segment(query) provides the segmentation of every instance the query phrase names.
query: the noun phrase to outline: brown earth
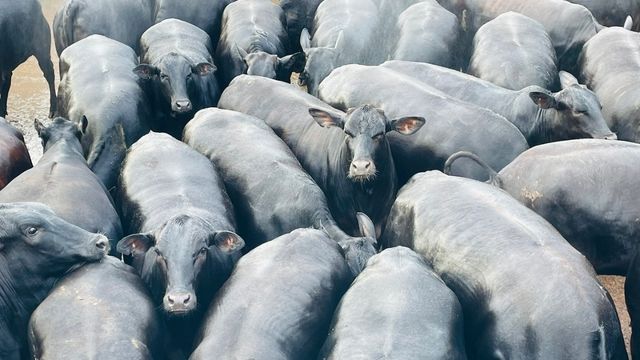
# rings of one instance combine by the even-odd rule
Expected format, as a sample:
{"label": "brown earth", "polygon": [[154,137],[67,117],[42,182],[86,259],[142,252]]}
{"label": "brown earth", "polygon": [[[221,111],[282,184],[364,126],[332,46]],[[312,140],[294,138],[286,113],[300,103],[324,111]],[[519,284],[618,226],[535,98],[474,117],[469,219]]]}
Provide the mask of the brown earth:
{"label": "brown earth", "polygon": [[[35,164],[40,159],[42,152],[40,141],[33,127],[33,120],[37,118],[44,121],[47,117],[49,109],[47,85],[37,64],[36,60],[32,57],[15,71],[9,96],[8,109],[9,114],[7,120],[23,131],[30,153]],[[630,321],[626,309],[626,305],[624,297],[624,277],[616,276],[598,276],[611,295],[618,311],[627,349],[629,349]],[[63,0],[41,0],[44,13],[51,24],[56,11],[62,6]],[[52,41],[52,58],[56,72],[56,79],[59,80],[58,67],[58,59],[55,53],[54,46]]]}

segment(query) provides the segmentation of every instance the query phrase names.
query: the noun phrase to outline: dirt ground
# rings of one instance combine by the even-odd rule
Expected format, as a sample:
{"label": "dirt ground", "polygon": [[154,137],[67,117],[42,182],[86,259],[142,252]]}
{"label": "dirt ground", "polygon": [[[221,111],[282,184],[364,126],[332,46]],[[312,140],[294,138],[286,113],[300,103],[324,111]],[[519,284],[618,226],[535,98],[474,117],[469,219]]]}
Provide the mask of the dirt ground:
{"label": "dirt ground", "polygon": [[[34,163],[38,161],[42,155],[42,150],[39,139],[33,127],[33,122],[35,118],[42,120],[47,118],[49,109],[47,85],[37,64],[36,60],[32,57],[15,71],[9,96],[8,109],[9,114],[7,120],[17,127],[25,134],[25,138]],[[629,350],[630,323],[626,308],[624,296],[624,277],[616,276],[599,276],[600,279],[611,294],[617,308],[627,347]],[[62,4],[64,0],[41,0],[45,14],[51,25],[55,13]],[[58,67],[58,60],[52,43],[52,58],[56,72],[56,84],[59,80]]]}

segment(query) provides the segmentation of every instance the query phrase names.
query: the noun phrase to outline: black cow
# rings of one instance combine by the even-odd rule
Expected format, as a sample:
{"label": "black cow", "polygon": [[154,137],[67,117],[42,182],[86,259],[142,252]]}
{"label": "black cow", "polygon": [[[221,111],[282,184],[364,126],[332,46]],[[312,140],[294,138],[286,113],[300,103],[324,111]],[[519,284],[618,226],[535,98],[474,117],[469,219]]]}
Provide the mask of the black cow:
{"label": "black cow", "polygon": [[74,43],[93,34],[99,34],[121,42],[138,51],[140,37],[153,23],[153,7],[151,0],[67,0],[54,17],[53,26],[54,39],[57,53],[60,57],[63,50]]}
{"label": "black cow", "polygon": [[0,193],[0,203],[15,202],[40,202],[50,207],[61,218],[89,232],[104,234],[112,243],[111,249],[115,249],[115,242],[122,237],[122,228],[118,214],[115,209],[112,198],[98,177],[89,169],[83,156],[79,137],[81,136],[79,126],[63,118],[55,118],[49,126],[44,127],[39,121],[35,120],[35,127],[42,140],[45,154],[33,168],[24,172],[5,187]]}
{"label": "black cow", "polygon": [[272,2],[263,0],[238,0],[227,6],[223,14],[221,36],[216,49],[216,58],[221,69],[220,80],[222,87],[226,87],[233,78],[244,73],[251,75],[263,76],[283,81],[289,82],[292,72],[301,72],[304,68],[304,53],[298,53],[286,56],[288,52],[289,40],[284,26],[285,18],[282,8]]}
{"label": "black cow", "polygon": [[466,359],[463,326],[462,308],[456,296],[433,271],[418,254],[404,247],[397,247],[383,251],[370,259],[365,270],[357,277],[343,297],[334,315],[331,330],[318,359],[431,359],[435,360],[448,359]]}
{"label": "black cow", "polygon": [[161,324],[147,290],[134,270],[113,257],[106,257],[101,262],[86,265],[63,278],[33,313],[29,325],[29,336],[30,348],[34,359],[76,359],[80,358],[143,359],[162,359]]}
{"label": "black cow", "polygon": [[187,22],[194,25],[207,32],[210,37],[213,44],[217,44],[220,32],[222,15],[225,7],[235,0],[191,0],[187,1],[181,0],[155,0],[155,22],[159,23],[165,20],[173,18]]}
{"label": "black cow", "polygon": [[189,359],[280,359],[284,360],[315,359],[329,326],[331,315],[353,278],[344,260],[340,247],[323,232],[312,229],[299,229],[262,245],[240,259],[235,270],[211,304],[196,349]]}
{"label": "black cow", "polygon": [[139,79],[132,71],[137,65],[137,57],[132,49],[121,43],[100,35],[92,35],[66,48],[60,57],[61,77],[58,94],[58,110],[61,115],[78,124],[85,124],[81,141],[83,149],[89,168],[96,173],[108,190],[116,187],[118,175],[128,147],[149,131],[150,111],[147,99],[138,83]]}
{"label": "black cow", "polygon": [[[482,153],[492,165],[501,168],[506,165],[519,154],[528,148],[526,141],[518,129],[502,117],[489,110],[448,97],[408,77],[386,68],[375,66],[347,65],[335,70],[321,85],[319,93],[321,98],[333,106],[343,110],[363,104],[372,104],[393,118],[414,114],[428,118],[428,123],[413,136],[401,136],[393,133],[388,136],[401,185],[412,175],[425,170],[441,169],[449,156],[462,149],[474,149]],[[468,162],[464,172],[467,176],[479,179],[486,179],[486,172],[474,163]]]}
{"label": "black cow", "polygon": [[[606,26],[621,26],[625,21],[626,17],[630,15],[635,19],[640,19],[640,3],[636,0],[610,0],[606,1],[596,0],[567,0],[573,3],[582,5],[583,6],[590,10],[599,23]],[[636,27],[634,31],[638,30]]]}
{"label": "black cow", "polygon": [[350,268],[356,275],[361,271],[369,257],[376,253],[375,227],[365,214],[358,214],[357,219],[362,237],[350,237],[339,228],[330,212],[325,194],[304,170],[287,145],[261,120],[251,116],[232,111],[213,108],[202,110],[185,126],[184,141],[211,160],[220,173],[235,209],[242,237],[248,242],[248,250],[298,228],[312,227],[324,230],[341,245]]}
{"label": "black cow", "polygon": [[0,191],[12,180],[28,169],[32,168],[32,162],[22,134],[20,131],[7,122],[4,118],[0,117]]}
{"label": "black cow", "polygon": [[197,328],[201,315],[214,294],[230,274],[244,244],[244,240],[234,233],[233,209],[225,191],[224,185],[208,159],[186,145],[165,134],[153,132],[144,136],[130,148],[122,169],[119,189],[123,217],[129,233],[135,233],[124,238],[118,243],[117,250],[130,259],[151,292],[154,302],[162,308],[171,329],[172,340],[184,350],[189,350],[194,332]]}
{"label": "black cow", "polygon": [[176,137],[180,137],[184,124],[190,119],[197,110],[216,105],[220,92],[217,81],[214,74],[216,70],[211,53],[213,49],[209,36],[202,30],[193,25],[180,20],[168,19],[153,26],[144,33],[141,38],[141,64],[134,69],[135,73],[142,79],[147,81],[148,91],[153,98],[152,107],[155,111],[154,117],[157,122],[155,129],[166,130]]}
{"label": "black cow", "polygon": [[617,133],[619,139],[636,142],[640,142],[640,87],[636,80],[640,74],[640,62],[637,57],[640,52],[640,34],[617,27],[613,27],[604,30],[587,42],[580,57],[581,77],[585,82],[598,96],[602,104],[602,111],[607,122],[611,129]]}
{"label": "black cow", "polygon": [[554,94],[543,88],[532,86],[519,91],[515,91],[503,88],[469,75],[434,65],[409,62],[392,61],[381,65],[410,76],[426,85],[433,87],[455,98],[487,108],[503,116],[519,128],[531,146],[553,141],[582,138],[616,139],[616,135],[609,129],[602,114],[598,97],[584,86],[579,84],[570,73],[560,72],[562,90]]}
{"label": "black cow", "polygon": [[290,41],[290,50],[297,52],[302,50],[299,40],[303,29],[311,29],[313,26],[313,22],[316,10],[323,0],[281,0],[280,5],[284,12],[285,16],[285,21],[288,37]]}
{"label": "black cow", "polygon": [[53,117],[56,111],[55,74],[50,55],[51,41],[50,28],[42,12],[40,2],[36,0],[23,0],[19,1],[7,0],[0,0],[0,43],[2,47],[0,51],[0,116],[7,116],[7,100],[11,82],[13,70],[34,54],[49,86],[50,102],[50,109],[49,116]]}
{"label": "black cow", "polygon": [[353,63],[374,64],[378,63],[380,43],[375,47],[375,32],[378,27],[379,15],[376,5],[370,0],[324,0],[317,9],[311,34],[307,30],[303,30],[299,40],[306,57],[305,70],[300,74],[299,81],[301,85],[306,85],[309,93],[317,96],[317,88],[323,79],[330,74],[332,70],[342,65]]}
{"label": "black cow", "polygon": [[379,110],[367,105],[352,109],[346,114],[334,109],[316,98],[297,89],[292,85],[261,77],[242,75],[234,80],[221,96],[220,107],[235,110],[263,119],[284,141],[291,149],[303,166],[328,197],[329,207],[339,226],[352,236],[357,233],[356,212],[364,212],[374,221],[378,236],[384,224],[389,208],[393,201],[397,187],[396,172],[386,133],[396,131],[404,135],[412,134],[424,124],[424,118],[409,116],[391,120]]}
{"label": "black cow", "polygon": [[507,89],[520,90],[533,84],[547,89],[556,89],[559,82],[555,50],[550,38],[541,23],[517,12],[507,12],[486,23],[477,31],[473,40],[471,60],[467,69],[468,73]]}
{"label": "black cow", "polygon": [[575,73],[577,60],[583,45],[600,30],[604,28],[595,19],[589,10],[582,6],[563,0],[539,0],[535,1],[513,0],[440,0],[441,4],[459,16],[465,13],[468,34],[472,35],[484,24],[501,14],[511,11],[517,12],[529,17],[541,23],[549,35],[555,48],[560,69]]}
{"label": "black cow", "polygon": [[0,358],[7,360],[16,360],[29,358],[26,344],[28,323],[30,314],[45,297],[56,281],[73,268],[87,262],[100,260],[108,250],[109,244],[106,238],[102,235],[90,233],[57,217],[49,207],[38,203],[12,203],[0,205],[0,267],[1,271],[0,292],[1,303],[0,312]]}
{"label": "black cow", "polygon": [[401,189],[392,209],[383,239],[385,246],[407,246],[420,253],[456,294],[462,305],[464,315],[467,356],[474,359],[627,359],[625,347],[616,311],[607,292],[598,281],[592,265],[576,250],[546,221],[500,189],[477,181],[444,175],[437,171],[416,174],[409,183]]}
{"label": "black cow", "polygon": [[[621,191],[621,189],[640,189],[640,179],[630,164],[640,159],[640,145],[626,142],[581,139],[547,144],[535,147],[523,153],[497,174],[492,169],[488,169],[494,182],[514,197],[549,221],[572,245],[587,257],[599,273],[625,275],[634,250],[640,242],[640,210],[635,204],[640,198],[634,191]],[[459,157],[475,157],[468,154],[460,154]],[[447,163],[453,163],[456,157],[452,157]]]}
{"label": "black cow", "polygon": [[396,27],[398,32],[397,37],[393,42],[393,49],[388,58],[394,60],[414,61],[431,63],[452,68],[459,68],[461,64],[459,46],[462,30],[456,16],[440,6],[435,0],[427,0],[412,5],[399,15]]}

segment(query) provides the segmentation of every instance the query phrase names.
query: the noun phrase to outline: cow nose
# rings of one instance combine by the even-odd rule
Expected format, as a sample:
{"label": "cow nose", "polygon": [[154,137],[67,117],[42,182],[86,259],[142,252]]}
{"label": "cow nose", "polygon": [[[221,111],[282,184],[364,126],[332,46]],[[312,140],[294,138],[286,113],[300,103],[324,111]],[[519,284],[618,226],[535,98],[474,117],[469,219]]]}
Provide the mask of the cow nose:
{"label": "cow nose", "polygon": [[612,134],[604,136],[603,139],[608,140],[617,140],[617,135],[614,133],[612,133]]}
{"label": "cow nose", "polygon": [[192,106],[190,101],[188,100],[180,100],[175,102],[176,110],[179,112],[187,112],[191,110]]}
{"label": "cow nose", "polygon": [[103,251],[104,253],[108,253],[110,249],[110,246],[107,238],[103,236],[101,236],[96,240],[95,245],[98,249]]}
{"label": "cow nose", "polygon": [[366,171],[370,169],[372,164],[371,161],[367,160],[353,160],[351,164],[352,168],[357,171]]}
{"label": "cow nose", "polygon": [[185,313],[190,311],[195,308],[196,302],[193,298],[192,294],[185,292],[174,292],[166,295],[165,300],[165,309],[170,313]]}

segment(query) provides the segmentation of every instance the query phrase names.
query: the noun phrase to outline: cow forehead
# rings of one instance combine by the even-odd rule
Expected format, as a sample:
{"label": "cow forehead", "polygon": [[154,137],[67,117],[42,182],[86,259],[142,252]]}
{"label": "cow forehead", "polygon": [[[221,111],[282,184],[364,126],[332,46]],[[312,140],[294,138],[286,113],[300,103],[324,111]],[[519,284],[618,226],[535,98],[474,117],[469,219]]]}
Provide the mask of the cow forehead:
{"label": "cow forehead", "polygon": [[386,127],[386,118],[383,114],[373,107],[369,106],[364,106],[349,112],[345,122],[345,129],[355,134],[358,133],[374,135],[384,131]]}
{"label": "cow forehead", "polygon": [[580,86],[571,86],[571,87],[564,89],[558,93],[557,98],[559,100],[574,108],[590,108],[594,107],[599,108],[600,106],[599,100],[595,94],[589,90]]}

